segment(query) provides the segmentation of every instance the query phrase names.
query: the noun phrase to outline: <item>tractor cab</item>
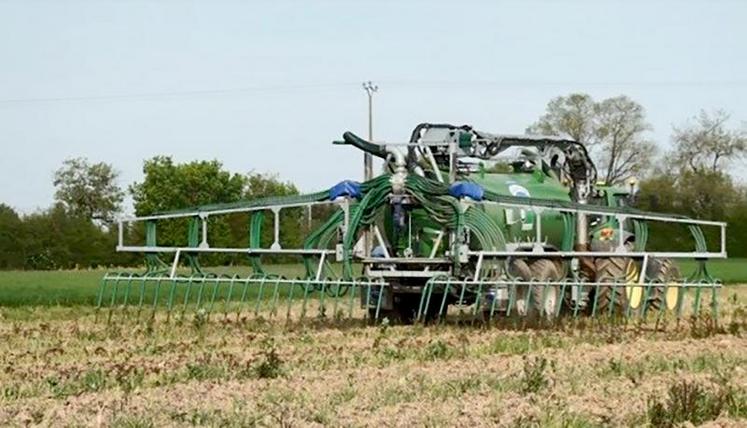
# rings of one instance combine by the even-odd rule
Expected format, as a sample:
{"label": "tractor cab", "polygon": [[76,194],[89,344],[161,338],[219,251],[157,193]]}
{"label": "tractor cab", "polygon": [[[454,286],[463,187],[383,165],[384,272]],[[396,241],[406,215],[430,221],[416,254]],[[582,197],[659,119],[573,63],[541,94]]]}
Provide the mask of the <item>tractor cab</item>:
{"label": "tractor cab", "polygon": [[636,199],[638,192],[637,181],[633,176],[627,180],[627,187],[617,186],[610,186],[603,182],[597,182],[595,188],[598,195],[597,200],[599,201],[598,205],[618,208],[631,207],[635,205]]}

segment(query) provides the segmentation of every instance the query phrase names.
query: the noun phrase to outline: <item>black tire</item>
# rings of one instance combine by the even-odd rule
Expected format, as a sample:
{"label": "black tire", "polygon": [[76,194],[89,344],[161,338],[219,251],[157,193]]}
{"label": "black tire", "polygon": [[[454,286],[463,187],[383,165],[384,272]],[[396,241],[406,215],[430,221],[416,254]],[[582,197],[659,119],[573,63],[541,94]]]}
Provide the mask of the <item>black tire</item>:
{"label": "black tire", "polygon": [[[558,305],[562,305],[563,300],[558,286],[549,286],[525,284],[518,284],[516,288],[516,294],[512,311],[517,316],[532,319],[546,318],[552,319],[558,315]],[[555,263],[548,259],[538,259],[530,263],[519,259],[512,262],[512,273],[524,281],[559,281],[560,273]]]}
{"label": "black tire", "polygon": [[656,283],[649,291],[649,295],[647,301],[647,310],[652,310],[659,311],[663,308],[668,309],[673,309],[677,302],[679,289],[675,289],[671,294],[668,285],[669,284],[680,280],[680,271],[670,258],[652,258],[648,263],[646,274],[649,280]]}
{"label": "black tire", "polygon": [[[596,315],[619,315],[623,314],[628,305],[628,299],[625,286],[626,280],[626,273],[630,268],[630,264],[635,262],[631,258],[617,257],[611,257],[609,258],[598,258],[595,260],[596,282],[601,283],[605,283],[616,284],[616,286],[600,286],[596,287],[594,299],[596,300]],[[593,306],[589,309],[593,311]]]}

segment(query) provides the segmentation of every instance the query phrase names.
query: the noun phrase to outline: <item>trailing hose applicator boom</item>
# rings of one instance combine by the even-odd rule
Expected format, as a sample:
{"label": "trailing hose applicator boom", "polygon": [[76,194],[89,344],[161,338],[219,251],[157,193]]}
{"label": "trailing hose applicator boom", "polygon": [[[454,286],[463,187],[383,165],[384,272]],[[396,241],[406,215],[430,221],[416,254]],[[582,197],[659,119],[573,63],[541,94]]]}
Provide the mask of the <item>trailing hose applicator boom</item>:
{"label": "trailing hose applicator boom", "polygon": [[[310,311],[329,319],[361,317],[405,322],[468,318],[487,322],[518,317],[526,321],[551,321],[563,316],[591,316],[657,318],[700,313],[703,307],[710,307],[715,317],[720,283],[708,274],[706,260],[725,257],[725,223],[640,211],[628,205],[631,199],[629,190],[596,184],[596,169],[582,143],[560,137],[500,135],[482,132],[465,125],[419,124],[407,143],[375,143],[347,132],[334,144],[350,145],[384,160],[383,174],[364,182],[343,181],[321,192],[226,204],[217,204],[120,220],[118,251],[145,253],[146,272],[108,273],[101,284],[98,305],[112,316],[124,307],[150,308],[153,316],[163,307],[168,315],[195,310],[245,316],[278,315],[282,307],[287,318],[305,318]],[[249,240],[245,247],[220,247],[210,238],[210,219],[227,215],[247,215]],[[692,237],[694,251],[647,250],[649,226],[655,222],[678,226]],[[200,262],[200,255],[211,252],[245,254],[252,271],[248,276],[209,273]],[[184,219],[186,244],[160,243],[157,233],[161,223]],[[521,149],[509,172],[485,168],[484,163],[496,162],[514,147]],[[277,272],[277,265],[265,263],[269,257],[296,258],[299,262],[293,273]],[[304,229],[308,233],[302,243],[286,241],[281,225]],[[698,260],[697,269],[688,276],[680,275],[674,259],[691,258]],[[145,233],[143,242],[126,243],[124,232],[143,225]],[[720,236],[720,248],[709,248],[702,228],[715,229]],[[361,239],[368,230],[375,239]]]}

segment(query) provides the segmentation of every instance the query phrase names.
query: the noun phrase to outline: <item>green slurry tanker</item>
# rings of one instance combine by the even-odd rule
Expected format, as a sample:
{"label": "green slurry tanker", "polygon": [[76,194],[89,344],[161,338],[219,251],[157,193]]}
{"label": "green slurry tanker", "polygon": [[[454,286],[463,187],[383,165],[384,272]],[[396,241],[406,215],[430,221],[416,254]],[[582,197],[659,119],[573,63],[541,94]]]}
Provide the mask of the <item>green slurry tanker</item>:
{"label": "green slurry tanker", "polygon": [[[725,224],[633,209],[636,196],[634,180],[626,188],[598,185],[596,169],[583,144],[562,137],[490,134],[465,126],[426,123],[416,126],[408,143],[369,142],[349,132],[333,144],[352,146],[383,161],[382,173],[363,182],[346,180],[318,193],[210,205],[119,220],[119,251],[144,253],[146,271],[108,273],[102,280],[98,301],[99,310],[111,317],[120,313],[183,318],[188,312],[206,316],[216,313],[241,319],[256,317],[313,318],[334,320],[360,318],[402,323],[456,321],[486,322],[516,320],[548,322],[563,317],[638,317],[646,319],[707,313],[716,317],[719,282],[707,273],[706,260],[725,257]],[[248,241],[245,247],[231,248],[214,246],[210,239],[210,218],[239,214],[247,215]],[[690,251],[647,250],[649,226],[659,223],[679,228],[693,238]],[[211,273],[200,265],[199,255],[209,253],[244,253],[252,272],[241,275]],[[298,224],[315,224],[301,246],[290,247],[281,242],[281,218],[292,215]],[[159,245],[158,226],[166,221],[184,223],[185,245]],[[298,261],[297,274],[290,275],[265,261],[277,256]],[[696,259],[697,270],[681,276],[674,259]],[[143,243],[124,242],[136,226],[145,230]],[[710,249],[703,229],[712,229],[719,242]],[[272,227],[272,242],[263,242],[262,229]]]}

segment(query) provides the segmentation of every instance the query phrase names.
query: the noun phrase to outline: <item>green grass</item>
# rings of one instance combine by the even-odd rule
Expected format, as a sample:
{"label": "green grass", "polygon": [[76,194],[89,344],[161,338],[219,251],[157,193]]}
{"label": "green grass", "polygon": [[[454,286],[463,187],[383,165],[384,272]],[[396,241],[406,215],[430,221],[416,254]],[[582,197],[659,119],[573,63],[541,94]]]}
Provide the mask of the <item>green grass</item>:
{"label": "green grass", "polygon": [[[721,280],[726,284],[747,284],[747,259],[743,258],[731,258],[729,259],[717,259],[709,261],[707,265],[709,273],[714,277]],[[696,270],[697,263],[693,260],[680,260],[678,262],[682,275],[689,275]]]}
{"label": "green grass", "polygon": [[95,301],[97,291],[104,271],[91,270],[93,271],[4,271],[0,272],[0,306],[51,305],[71,306],[76,305],[92,305]]}
{"label": "green grass", "polygon": [[[44,305],[74,306],[78,305],[89,306],[95,304],[102,276],[106,272],[102,270],[82,270],[78,271],[0,271],[0,306],[10,307]],[[747,283],[747,259],[712,260],[709,264],[709,273],[727,284]],[[272,265],[270,271],[289,277],[296,277],[302,273],[301,265]],[[245,267],[232,268],[220,267],[208,270],[217,273],[237,273],[244,278],[251,273],[249,268]],[[696,262],[689,260],[684,260],[679,262],[683,274],[687,275],[695,270]]]}
{"label": "green grass", "polygon": [[[0,271],[0,306],[12,307],[41,305],[60,306],[95,305],[102,278],[107,271],[103,270],[69,270],[67,271]],[[269,270],[274,273],[290,277],[300,276],[303,268],[299,265],[274,265]],[[247,267],[217,267],[208,270],[219,274],[223,273],[238,274],[242,277],[250,276],[251,270]]]}

